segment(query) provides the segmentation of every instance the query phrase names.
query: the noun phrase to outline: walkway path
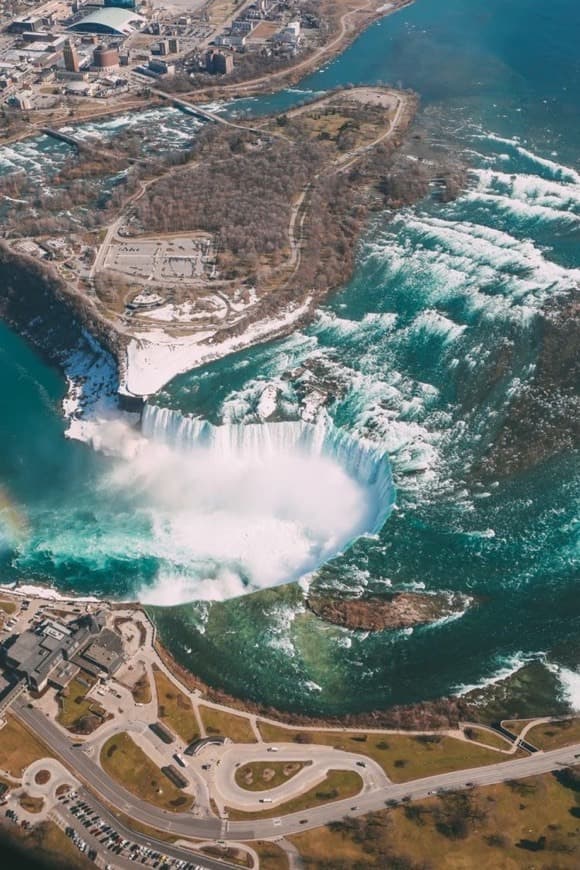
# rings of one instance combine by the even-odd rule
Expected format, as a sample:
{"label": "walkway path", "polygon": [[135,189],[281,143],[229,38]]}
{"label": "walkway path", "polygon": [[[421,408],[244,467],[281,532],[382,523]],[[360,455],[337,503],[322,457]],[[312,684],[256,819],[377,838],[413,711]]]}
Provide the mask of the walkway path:
{"label": "walkway path", "polygon": [[95,792],[114,806],[119,807],[138,822],[183,837],[202,837],[241,840],[268,839],[322,826],[348,815],[358,816],[381,809],[390,801],[413,800],[421,799],[443,789],[465,789],[476,785],[483,786],[545,773],[578,763],[580,756],[580,744],[547,752],[537,752],[525,758],[516,758],[482,767],[436,775],[401,784],[378,784],[356,797],[327,804],[308,810],[278,818],[223,823],[216,818],[196,819],[190,814],[168,813],[137,798],[111,779],[90,759],[82,752],[73,748],[71,744],[51,722],[21,702],[17,702],[13,712],[24,722]]}

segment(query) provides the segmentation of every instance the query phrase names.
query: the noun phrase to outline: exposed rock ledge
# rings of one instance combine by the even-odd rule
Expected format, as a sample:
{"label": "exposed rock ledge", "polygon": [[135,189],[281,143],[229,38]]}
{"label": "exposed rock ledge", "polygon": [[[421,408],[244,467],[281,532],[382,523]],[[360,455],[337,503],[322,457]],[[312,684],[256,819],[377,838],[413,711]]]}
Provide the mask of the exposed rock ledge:
{"label": "exposed rock ledge", "polygon": [[470,603],[470,599],[458,594],[451,594],[442,593],[430,594],[411,592],[397,592],[379,597],[350,599],[323,595],[312,595],[307,600],[307,606],[314,614],[330,623],[353,630],[373,631],[402,629],[430,623],[446,617],[461,613]]}

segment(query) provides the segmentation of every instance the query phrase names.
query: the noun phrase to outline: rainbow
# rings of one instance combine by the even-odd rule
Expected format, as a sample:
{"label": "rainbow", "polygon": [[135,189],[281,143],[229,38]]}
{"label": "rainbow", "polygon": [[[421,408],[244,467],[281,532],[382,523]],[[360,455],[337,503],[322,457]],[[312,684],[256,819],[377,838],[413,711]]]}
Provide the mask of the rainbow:
{"label": "rainbow", "polygon": [[0,485],[0,549],[12,547],[21,542],[26,535],[28,530],[28,525],[26,517],[18,505],[16,505],[4,487]]}

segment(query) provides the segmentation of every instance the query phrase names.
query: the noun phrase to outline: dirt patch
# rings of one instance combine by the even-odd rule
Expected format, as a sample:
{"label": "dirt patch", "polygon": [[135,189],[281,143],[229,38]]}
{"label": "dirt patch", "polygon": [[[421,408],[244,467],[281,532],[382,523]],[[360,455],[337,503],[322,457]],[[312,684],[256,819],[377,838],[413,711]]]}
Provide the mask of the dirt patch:
{"label": "dirt patch", "polygon": [[41,812],[44,806],[44,799],[41,797],[33,797],[25,793],[19,799],[20,806],[27,812],[36,814]]}
{"label": "dirt patch", "polygon": [[48,783],[51,778],[51,774],[48,770],[42,769],[36,773],[34,780],[36,784],[41,785]]}

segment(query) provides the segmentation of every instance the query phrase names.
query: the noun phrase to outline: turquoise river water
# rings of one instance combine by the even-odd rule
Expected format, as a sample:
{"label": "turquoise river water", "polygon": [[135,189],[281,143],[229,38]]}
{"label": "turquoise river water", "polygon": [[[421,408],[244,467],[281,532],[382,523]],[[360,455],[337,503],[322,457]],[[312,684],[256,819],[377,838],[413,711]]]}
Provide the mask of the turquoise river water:
{"label": "turquoise river water", "polygon": [[[418,0],[413,6],[372,26],[340,57],[290,91],[226,107],[231,113],[278,111],[336,85],[386,82],[413,89],[421,95],[421,122],[444,149],[453,148],[470,166],[468,190],[448,205],[429,198],[411,209],[376,216],[360,244],[355,274],[303,331],[178,377],[147,404],[140,437],[119,426],[116,451],[101,452],[65,437],[64,380],[11,332],[0,325],[0,563],[6,581],[49,581],[64,593],[139,597],[150,606],[164,639],[177,658],[208,681],[236,693],[288,709],[343,713],[423,700],[490,684],[534,660],[544,664],[559,700],[580,706],[579,474],[578,455],[566,455],[515,477],[478,484],[470,470],[487,449],[509,409],[509,400],[532,375],[537,354],[537,312],[548,302],[578,287],[580,272],[580,17],[576,1]],[[414,630],[368,634],[331,627],[305,611],[302,590],[309,585],[359,592],[417,589],[462,593],[478,602],[460,615]],[[0,172],[24,168],[48,184],[67,149],[41,139],[0,150]],[[196,123],[172,109],[129,120],[147,131],[147,146],[179,147],[195,134]],[[490,389],[489,373],[506,341],[514,346],[511,369]],[[87,127],[85,134],[113,135],[128,119]],[[313,409],[321,389],[335,395],[313,427]]]}

